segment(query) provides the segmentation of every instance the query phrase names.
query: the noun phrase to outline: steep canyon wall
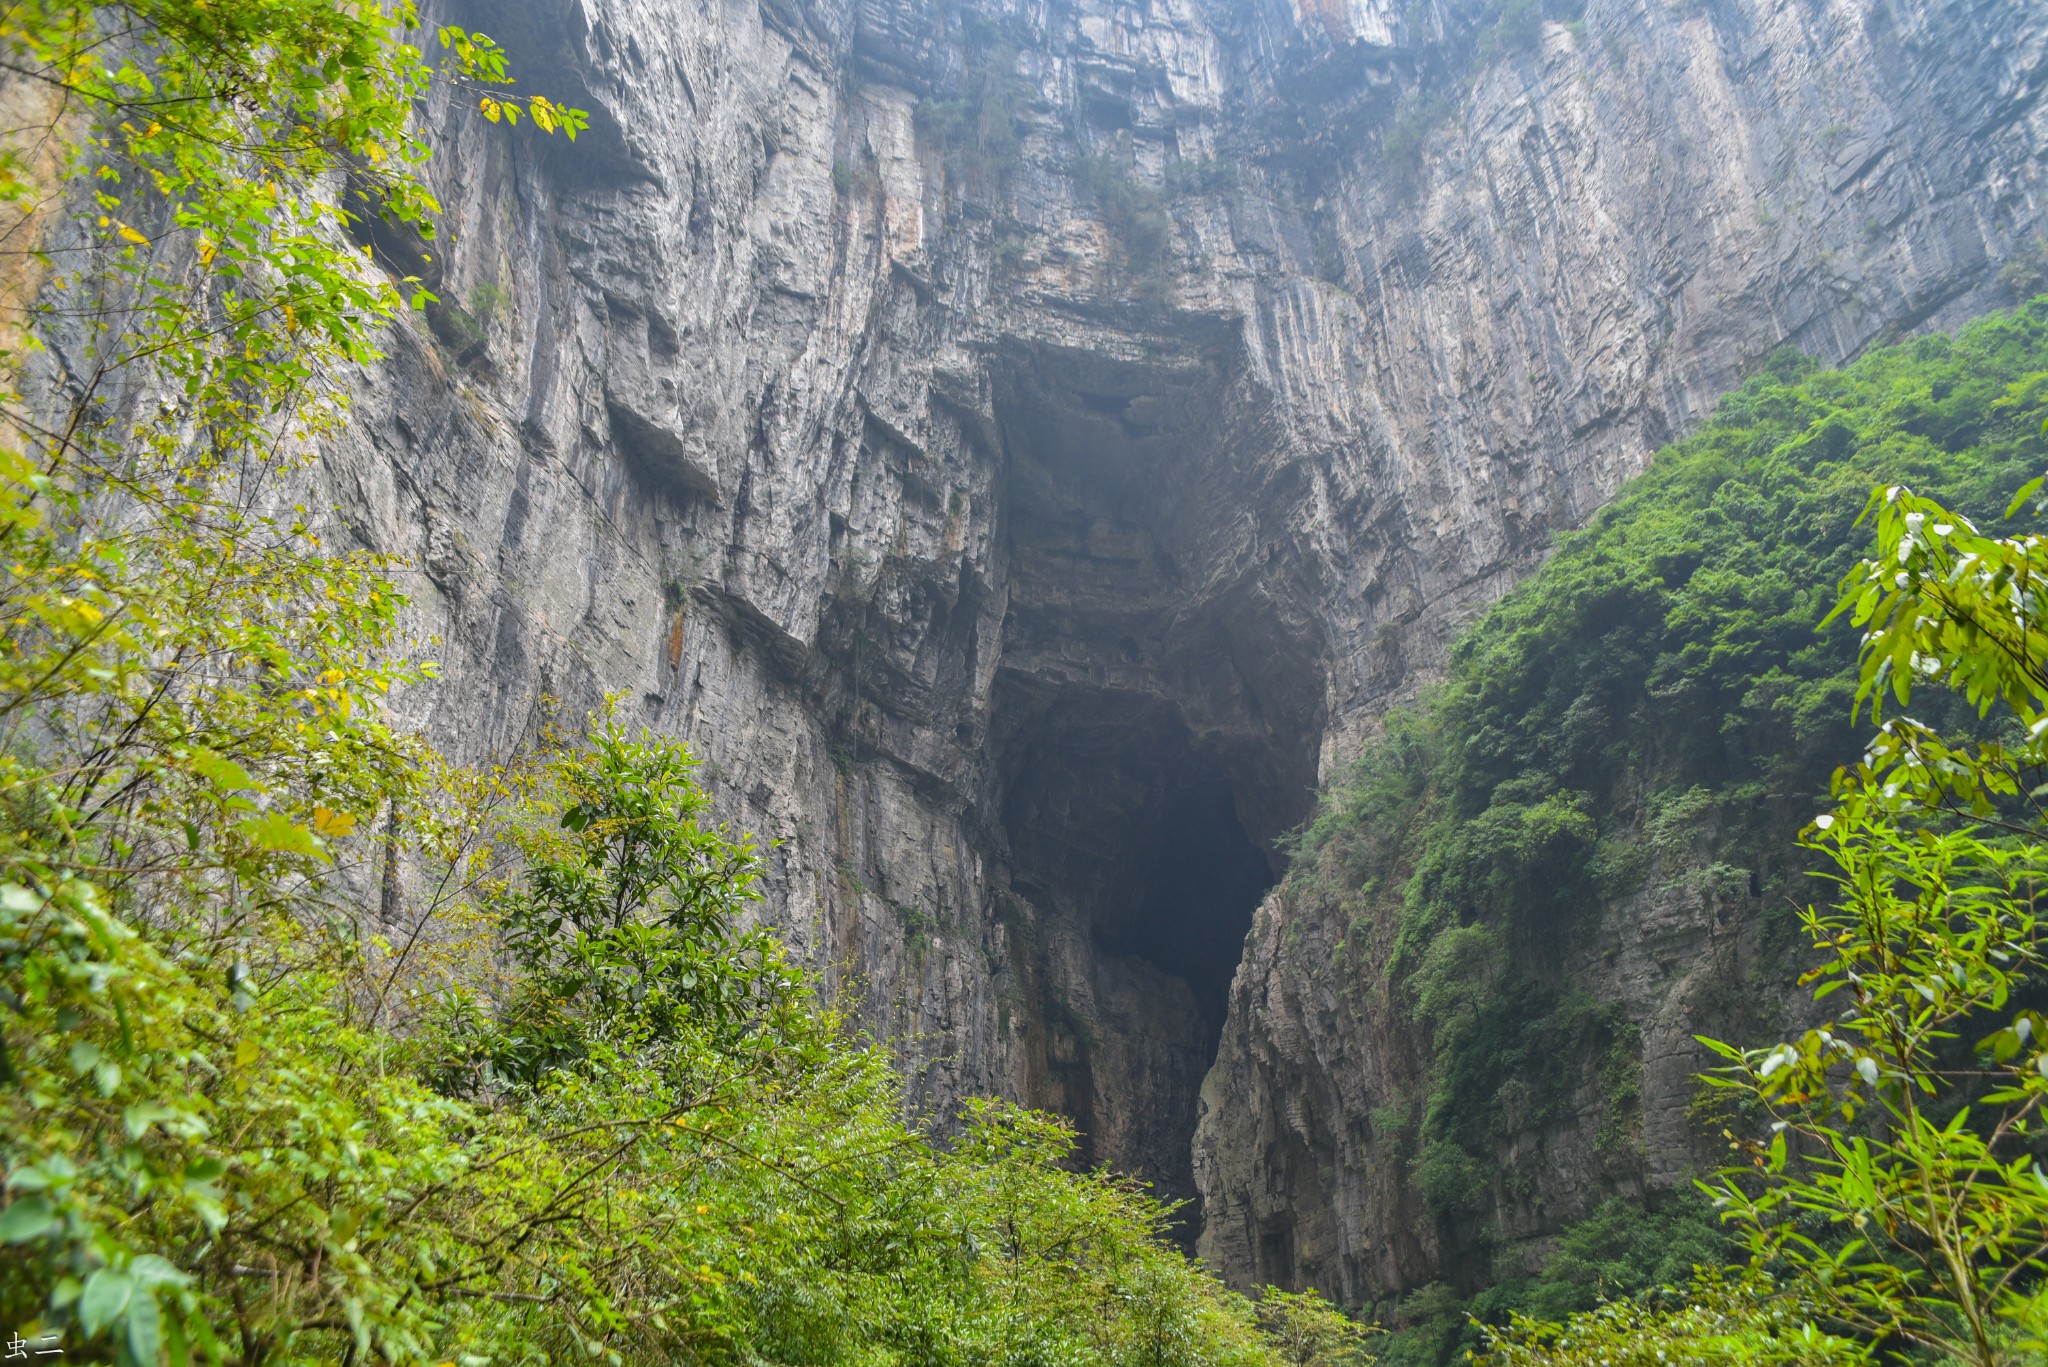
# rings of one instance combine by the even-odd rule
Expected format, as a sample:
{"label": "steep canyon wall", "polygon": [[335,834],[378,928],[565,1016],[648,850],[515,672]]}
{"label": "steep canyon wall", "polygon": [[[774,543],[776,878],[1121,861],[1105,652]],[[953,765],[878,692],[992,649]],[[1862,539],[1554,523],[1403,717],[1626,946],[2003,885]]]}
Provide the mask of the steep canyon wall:
{"label": "steep canyon wall", "polygon": [[[1267,946],[1229,987],[1254,907],[1323,776],[1437,661],[1449,633],[1781,343],[1836,360],[1902,330],[1951,323],[2010,297],[1999,271],[2048,232],[2048,12],[2026,1],[1593,0],[1572,12],[1467,0],[1046,0],[1011,9],[919,0],[511,0],[458,13],[504,40],[524,84],[590,108],[594,126],[572,146],[515,135],[446,100],[428,109],[449,232],[434,246],[371,234],[388,268],[425,277],[442,299],[359,384],[354,432],[323,465],[342,518],[358,540],[406,558],[417,631],[446,666],[419,719],[460,754],[503,752],[554,697],[571,713],[614,691],[630,715],[694,745],[722,815],[774,844],[763,914],[902,1051],[935,1112],[972,1093],[1004,1093],[1073,1115],[1090,1154],[1212,1207],[1205,1250],[1229,1276],[1316,1280],[1356,1301],[1435,1274],[1430,1249],[1393,1261],[1366,1256],[1384,1223],[1405,1218],[1399,1173],[1348,1170],[1340,1119],[1300,1112],[1355,1061],[1343,1026]],[[1259,1251],[1276,1209],[1288,1214],[1284,1265]],[[1199,1178],[1191,1140],[1217,1040]]]}

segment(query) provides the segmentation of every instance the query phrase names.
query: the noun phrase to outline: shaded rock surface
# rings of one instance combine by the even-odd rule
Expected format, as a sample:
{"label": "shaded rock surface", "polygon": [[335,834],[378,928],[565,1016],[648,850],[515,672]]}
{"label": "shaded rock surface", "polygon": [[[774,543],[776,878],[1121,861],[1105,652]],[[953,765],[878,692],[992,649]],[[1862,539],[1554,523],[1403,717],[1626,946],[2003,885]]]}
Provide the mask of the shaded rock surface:
{"label": "shaded rock surface", "polygon": [[[422,647],[446,665],[420,719],[459,754],[506,751],[555,698],[571,713],[614,691],[632,717],[693,743],[722,815],[771,842],[764,916],[902,1051],[929,1107],[1000,1092],[1074,1116],[1089,1154],[1207,1205],[1205,1251],[1228,1276],[1316,1281],[1354,1301],[1437,1275],[1435,1251],[1373,1257],[1404,1219],[1403,1172],[1357,1170],[1341,1135],[1376,1083],[1344,1018],[1316,1010],[1318,968],[1274,950],[1286,913],[1276,900],[1224,1005],[1241,938],[1322,773],[1428,672],[1451,633],[1772,349],[1787,342],[1828,358],[2005,302],[2000,264],[2039,249],[2048,139],[2048,14],[2026,0],[1592,2],[1539,23],[1473,0],[1054,0],[1015,11],[922,0],[529,0],[448,12],[503,39],[526,87],[589,107],[593,127],[573,145],[511,133],[445,101],[429,109],[449,232],[436,247],[373,239],[393,270],[424,275],[442,299],[358,385],[356,429],[323,466],[342,519],[360,541],[406,558]],[[944,146],[934,109],[993,101],[1018,145]],[[1546,1218],[1566,1218],[1600,1193],[1566,1170]],[[1284,1207],[1286,1249],[1259,1243]]]}

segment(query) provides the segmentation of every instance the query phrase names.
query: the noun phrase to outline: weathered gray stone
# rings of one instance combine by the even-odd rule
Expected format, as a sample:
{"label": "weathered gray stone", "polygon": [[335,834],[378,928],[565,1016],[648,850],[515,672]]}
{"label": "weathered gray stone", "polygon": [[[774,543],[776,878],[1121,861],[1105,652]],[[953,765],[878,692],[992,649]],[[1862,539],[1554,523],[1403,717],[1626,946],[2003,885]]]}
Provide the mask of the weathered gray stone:
{"label": "weathered gray stone", "polygon": [[[512,746],[552,695],[571,713],[617,691],[631,716],[693,743],[724,817],[773,841],[763,914],[904,1053],[929,1106],[992,1091],[1062,1108],[1090,1129],[1090,1153],[1230,1212],[1203,1246],[1234,1277],[1260,1271],[1259,1220],[1289,1211],[1288,1271],[1361,1298],[1435,1276],[1440,1253],[1416,1235],[1403,1171],[1338,1136],[1417,1064],[1398,1035],[1360,1037],[1305,966],[1274,946],[1289,909],[1274,900],[1239,977],[1195,1157],[1195,1092],[1220,1023],[1133,920],[1175,795],[1227,790],[1242,829],[1264,850],[1306,813],[1313,783],[1434,665],[1448,635],[1781,342],[1837,360],[1874,341],[2003,303],[1997,267],[2043,230],[2048,14],[2028,0],[1591,0],[1580,19],[1481,57],[1481,0],[1060,1],[997,17],[1020,36],[1024,148],[996,195],[955,185],[915,115],[919,98],[954,94],[966,59],[959,11],[932,0],[525,0],[462,16],[504,38],[527,87],[589,106],[594,126],[573,147],[489,124],[441,94],[429,113],[448,225],[434,287],[469,320],[399,329],[323,468],[347,527],[415,567],[413,621],[446,673],[408,705],[452,749],[477,756]],[[1072,173],[1082,155],[1123,146],[1166,217],[1161,265],[1149,273]],[[1676,1031],[1677,996],[1640,999],[1651,1047]],[[1647,1138],[1667,1158],[1685,1147],[1666,1116]]]}

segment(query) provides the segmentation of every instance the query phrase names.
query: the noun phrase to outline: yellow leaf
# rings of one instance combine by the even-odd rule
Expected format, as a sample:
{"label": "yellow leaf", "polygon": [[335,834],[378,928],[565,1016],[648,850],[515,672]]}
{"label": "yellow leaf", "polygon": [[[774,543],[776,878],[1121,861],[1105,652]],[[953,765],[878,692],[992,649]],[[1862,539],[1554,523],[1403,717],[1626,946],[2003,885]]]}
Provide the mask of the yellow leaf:
{"label": "yellow leaf", "polygon": [[123,224],[118,227],[118,236],[127,241],[142,245],[148,245],[149,239],[129,226]]}
{"label": "yellow leaf", "polygon": [[315,831],[324,836],[345,836],[353,832],[357,818],[351,814],[336,812],[324,806],[315,806],[313,824]]}
{"label": "yellow leaf", "polygon": [[322,851],[310,832],[292,822],[282,813],[271,811],[237,824],[238,831],[258,849],[263,851],[304,856],[316,856]]}

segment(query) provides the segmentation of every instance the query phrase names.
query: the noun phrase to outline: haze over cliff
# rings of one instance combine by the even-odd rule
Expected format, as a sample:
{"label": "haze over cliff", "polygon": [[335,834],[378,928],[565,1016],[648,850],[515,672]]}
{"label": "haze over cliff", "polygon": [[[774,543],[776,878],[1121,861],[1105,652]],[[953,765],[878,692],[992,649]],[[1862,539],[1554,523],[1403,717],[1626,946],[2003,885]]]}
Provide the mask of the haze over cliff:
{"label": "haze over cliff", "polygon": [[[692,743],[724,817],[775,842],[763,915],[899,1045],[929,1107],[1000,1093],[1072,1116],[1088,1155],[1198,1201],[1203,1252],[1227,1278],[1315,1282],[1360,1301],[1439,1275],[1442,1250],[1374,1260],[1375,1228],[1402,1215],[1400,1176],[1355,1171],[1300,1079],[1326,1066],[1296,1013],[1258,1005],[1301,995],[1267,917],[1246,970],[1241,949],[1317,789],[1439,664],[1446,639],[1781,344],[1831,360],[2010,301],[2048,226],[2048,11],[2025,0],[1525,4],[1232,0],[965,2],[526,0],[450,13],[502,37],[523,80],[590,109],[593,127],[571,147],[510,139],[466,106],[429,110],[450,237],[431,249],[394,231],[372,241],[394,272],[421,275],[443,299],[359,385],[355,427],[324,467],[352,532],[413,564],[414,624],[446,665],[426,723],[453,751],[479,757],[514,744],[551,696],[572,709],[620,692],[628,716]],[[1650,1131],[1651,1169],[1681,1164],[1685,1140]],[[1590,1185],[1535,1219],[1528,1234],[1583,1211]],[[1636,983],[1630,1009],[1654,1016],[1663,988]]]}

